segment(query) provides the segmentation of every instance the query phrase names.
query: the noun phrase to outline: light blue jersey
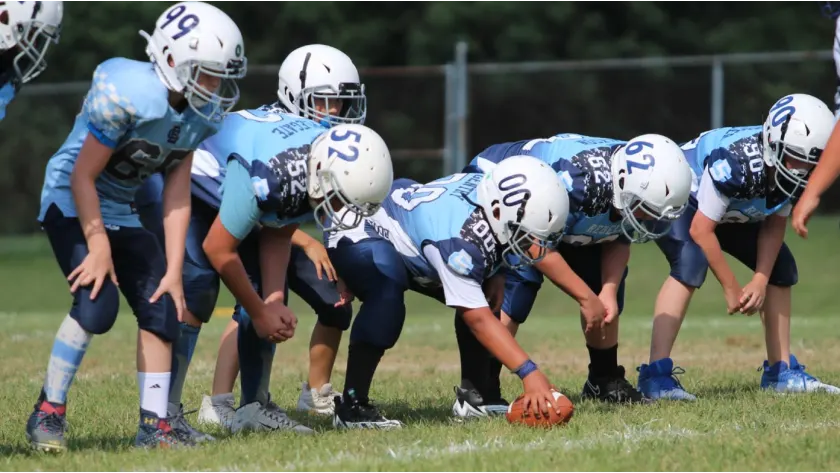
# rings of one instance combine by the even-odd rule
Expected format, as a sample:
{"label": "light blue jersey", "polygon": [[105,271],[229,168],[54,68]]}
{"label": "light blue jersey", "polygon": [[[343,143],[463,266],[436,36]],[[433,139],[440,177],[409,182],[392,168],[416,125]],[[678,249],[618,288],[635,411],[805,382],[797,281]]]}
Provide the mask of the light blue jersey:
{"label": "light blue jersey", "polygon": [[458,274],[480,283],[498,271],[501,261],[501,250],[481,209],[477,205],[477,185],[484,178],[482,173],[463,173],[448,176],[426,184],[420,184],[408,179],[396,179],[380,210],[372,217],[365,219],[364,225],[352,230],[337,233],[329,237],[332,243],[345,236],[357,241],[369,237],[379,237],[389,240],[403,257],[416,283],[425,286],[440,285],[441,279],[425,252],[426,246],[433,245],[448,268]]}
{"label": "light blue jersey", "polygon": [[713,180],[715,189],[729,201],[726,214],[722,218],[721,223],[744,223],[761,221],[768,215],[776,213],[790,203],[790,199],[781,192],[771,190],[763,157],[762,126],[751,127],[721,128],[705,132],[697,138],[681,146],[691,167],[694,178],[692,189],[692,197],[699,200],[699,183],[706,171]]}
{"label": "light blue jersey", "polygon": [[8,82],[1,87],[0,88],[0,122],[5,118],[6,112],[7,107],[15,97],[16,93],[15,87],[12,82]]}
{"label": "light blue jersey", "polygon": [[276,228],[313,219],[313,212],[307,192],[307,180],[310,146],[315,139],[327,130],[316,122],[288,113],[276,106],[265,106],[258,109],[244,110],[227,115],[218,134],[200,144],[201,161],[193,166],[193,194],[220,210],[221,222],[230,233],[241,241],[257,223]]}
{"label": "light blue jersey", "polygon": [[624,238],[621,226],[621,218],[613,209],[612,202],[611,157],[626,142],[610,139],[589,137],[575,134],[559,134],[550,138],[499,144],[491,146],[482,152],[471,161],[470,166],[485,172],[507,157],[519,155],[533,156],[551,165],[565,184],[569,196],[570,208],[562,242],[577,245],[595,244]]}
{"label": "light blue jersey", "polygon": [[166,172],[174,168],[203,141],[214,133],[217,127],[198,115],[188,106],[180,114],[169,105],[169,91],[154,71],[151,63],[119,58],[114,58],[101,63],[95,71],[92,84],[70,134],[58,151],[48,162],[41,198],[40,221],[52,204],[56,204],[66,217],[76,217],[77,213],[70,185],[70,177],[80,150],[89,133],[94,135],[101,143],[113,149],[113,154],[95,183],[99,197],[103,221],[107,225],[137,227],[141,226],[133,201],[136,191],[147,177],[156,172]]}

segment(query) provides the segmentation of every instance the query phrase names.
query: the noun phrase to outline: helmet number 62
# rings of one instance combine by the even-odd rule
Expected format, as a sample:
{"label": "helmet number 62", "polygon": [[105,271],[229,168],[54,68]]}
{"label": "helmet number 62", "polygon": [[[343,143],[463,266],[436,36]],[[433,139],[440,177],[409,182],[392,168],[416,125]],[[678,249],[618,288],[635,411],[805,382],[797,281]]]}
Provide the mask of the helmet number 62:
{"label": "helmet number 62", "polygon": [[[651,143],[640,141],[636,141],[628,145],[626,149],[627,161],[627,173],[631,175],[633,169],[646,170],[655,164],[655,158],[650,154],[644,154],[640,156],[636,156],[646,148],[654,148]],[[632,159],[631,156],[635,156]]]}

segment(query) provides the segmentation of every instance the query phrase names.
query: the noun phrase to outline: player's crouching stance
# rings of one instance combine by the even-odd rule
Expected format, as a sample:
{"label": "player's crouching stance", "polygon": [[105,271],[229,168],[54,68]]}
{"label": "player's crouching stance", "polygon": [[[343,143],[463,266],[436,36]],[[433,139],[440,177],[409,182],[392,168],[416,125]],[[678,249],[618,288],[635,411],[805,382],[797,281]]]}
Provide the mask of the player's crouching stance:
{"label": "player's crouching stance", "polygon": [[453,308],[484,346],[523,379],[528,406],[536,412],[547,412],[553,399],[547,379],[495,317],[487,302],[490,298],[496,306],[501,300],[500,285],[496,284],[494,293],[485,295],[482,287],[508,258],[518,257],[523,266],[537,262],[559,237],[568,213],[568,197],[562,183],[546,164],[529,157],[512,158],[489,173],[455,174],[424,185],[405,179],[396,180],[382,209],[354,230],[333,232],[327,235],[331,261],[349,290],[362,301],[351,330],[348,360],[343,398],[337,398],[333,424],[338,428],[400,428],[400,421],[386,419],[369,400],[369,392],[375,371],[383,354],[397,342],[406,316],[404,292],[413,290],[434,298]]}
{"label": "player's crouching stance", "polygon": [[[289,260],[291,239],[300,222],[313,219],[324,230],[351,229],[376,212],[387,195],[393,179],[392,165],[387,147],[379,135],[363,125],[344,124],[325,130],[314,122],[286,114],[279,114],[264,110],[247,111],[262,128],[250,127],[251,133],[242,133],[236,143],[223,144],[222,150],[233,144],[242,152],[230,154],[218,215],[212,222],[203,243],[203,250],[209,262],[239,303],[235,316],[238,323],[238,348],[241,370],[241,401],[232,423],[232,431],[289,429],[301,433],[313,433],[311,429],[293,422],[270,399],[268,390],[275,345],[294,336],[297,318],[285,304],[284,293]],[[279,120],[300,122],[291,129],[302,130],[287,140],[272,132]],[[278,142],[283,147],[271,149],[265,146]],[[228,120],[241,119],[238,112]],[[345,218],[341,221],[336,214],[341,211]],[[203,145],[212,148],[212,142]]]}
{"label": "player's crouching stance", "polygon": [[[213,134],[225,113],[234,106],[239,96],[235,80],[246,75],[242,36],[232,20],[215,7],[195,1],[172,6],[158,19],[152,37],[144,34],[151,63],[115,58],[100,64],[70,136],[48,163],[39,216],[60,267],[70,283],[74,298],[72,308],[56,334],[42,392],[26,427],[26,435],[37,449],[64,450],[65,414],[68,391],[92,337],[109,331],[118,315],[118,286],[134,311],[139,327],[137,358],[140,393],[140,421],[134,445],[141,447],[172,446],[188,443],[174,434],[166,417],[172,341],[177,337],[178,318],[184,306],[181,275],[186,233],[190,212],[190,167],[192,153],[201,141]],[[166,230],[166,257],[154,235],[142,228],[133,207],[134,193],[146,177],[156,172],[166,173],[164,223]]]}
{"label": "player's crouching stance", "polygon": [[[531,267],[505,271],[505,291],[500,318],[513,335],[529,316],[543,281],[543,276],[572,296],[580,305],[581,322],[590,359],[588,377],[581,396],[616,403],[636,403],[648,401],[626,380],[624,367],[618,364],[619,316],[622,312],[631,242],[646,242],[661,236],[668,224],[685,210],[691,188],[691,172],[683,153],[673,141],[661,135],[649,134],[633,138],[629,142],[570,134],[562,134],[549,138],[494,145],[481,152],[470,165],[488,170],[520,153],[534,156],[549,164],[565,184],[569,194],[569,216],[561,243],[541,261]],[[456,324],[462,368],[461,386],[457,387],[453,415],[460,417],[481,417],[505,412],[508,404],[501,396],[499,362],[487,356],[467,329]]]}
{"label": "player's crouching stance", "polygon": [[63,16],[63,1],[16,1],[0,3],[0,40],[0,103],[0,121],[5,117],[5,110],[22,86],[41,74],[47,68],[46,55],[51,44],[58,44]]}
{"label": "player's crouching stance", "polygon": [[[826,145],[834,124],[834,116],[823,102],[809,95],[795,94],[781,98],[772,108],[763,126],[715,129],[682,146],[698,183],[689,209],[657,243],[671,265],[670,275],[661,288],[656,302],[649,364],[640,366],[639,389],[654,399],[694,400],[695,396],[685,390],[674,375],[680,373],[669,356],[694,291],[701,286],[710,267],[722,285],[728,312],[748,314],[759,312],[762,318],[768,359],[764,363],[760,387],[784,393],[822,391],[840,393],[840,389],[823,383],[807,373],[790,350],[791,287],[797,283],[798,275],[794,256],[783,241],[787,217]],[[724,251],[754,271],[753,279],[745,286],[741,286],[724,258]]]}

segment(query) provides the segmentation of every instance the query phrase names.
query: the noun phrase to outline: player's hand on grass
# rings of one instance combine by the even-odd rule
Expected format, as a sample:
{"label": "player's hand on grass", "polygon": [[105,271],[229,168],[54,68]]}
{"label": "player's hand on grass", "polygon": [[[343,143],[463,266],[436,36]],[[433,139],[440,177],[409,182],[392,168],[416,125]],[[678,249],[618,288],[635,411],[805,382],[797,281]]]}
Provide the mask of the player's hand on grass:
{"label": "player's hand on grass", "polygon": [[762,309],[766,294],[767,283],[762,280],[756,280],[755,278],[743,288],[740,300],[741,307],[740,308],[741,313],[748,315],[751,315]]}
{"label": "player's hand on grass", "polygon": [[552,386],[545,375],[541,371],[537,370],[527,375],[523,380],[524,393],[523,406],[525,412],[531,411],[537,416],[548,415],[552,408],[559,415],[561,414],[559,406],[555,402],[552,392]]}
{"label": "player's hand on grass", "polygon": [[94,300],[108,277],[114,285],[118,284],[111,255],[110,246],[103,248],[92,248],[80,265],[75,268],[67,278],[68,281],[72,283],[70,289],[71,293],[75,293],[78,288],[93,285],[90,295],[90,299]]}
{"label": "player's hand on grass", "polygon": [[820,198],[811,196],[807,193],[804,193],[796,205],[793,210],[791,223],[796,233],[803,238],[807,238],[808,234],[807,223],[819,205],[820,201]]}
{"label": "player's hand on grass", "polygon": [[340,278],[338,278],[337,285],[337,290],[339,294],[340,298],[338,302],[333,307],[340,307],[344,305],[352,302],[355,298],[354,294],[348,289],[345,282]]}
{"label": "player's hand on grass", "polygon": [[740,286],[736,283],[724,287],[724,294],[727,306],[727,311],[729,315],[731,315],[737,312],[741,309],[741,301],[742,291]]}
{"label": "player's hand on grass", "polygon": [[494,314],[498,314],[500,312],[504,298],[505,282],[505,278],[504,274],[497,274],[486,280],[483,285],[483,289],[486,299],[488,302],[491,310]]}
{"label": "player's hand on grass", "polygon": [[181,272],[167,272],[161,280],[155,292],[148,301],[155,304],[163,295],[168,293],[172,299],[177,315],[179,321],[183,320],[183,313],[186,307],[184,292],[182,282]]}
{"label": "player's hand on grass", "polygon": [[580,302],[580,311],[586,323],[585,333],[589,333],[593,330],[602,330],[605,324],[606,310],[604,304],[599,297],[589,297]]}
{"label": "player's hand on grass", "polygon": [[323,274],[331,281],[335,281],[338,279],[337,274],[329,258],[325,247],[319,242],[313,239],[312,241],[303,246],[303,249],[308,258],[312,261],[315,266],[317,275],[320,280]]}

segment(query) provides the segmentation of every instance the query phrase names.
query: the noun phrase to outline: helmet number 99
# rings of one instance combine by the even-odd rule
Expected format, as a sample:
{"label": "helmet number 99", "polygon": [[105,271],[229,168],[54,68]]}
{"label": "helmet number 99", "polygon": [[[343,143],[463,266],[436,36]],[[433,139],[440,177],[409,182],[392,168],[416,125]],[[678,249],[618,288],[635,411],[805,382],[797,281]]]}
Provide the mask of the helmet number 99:
{"label": "helmet number 99", "polygon": [[[354,161],[358,158],[359,152],[359,148],[350,144],[346,144],[346,149],[349,153],[345,153],[336,149],[332,146],[328,148],[328,155],[330,158],[334,155],[343,160],[350,162]],[[329,138],[334,143],[345,141],[349,139],[354,143],[359,143],[361,139],[361,134],[350,130],[344,130],[343,134],[340,133],[341,129],[333,129],[330,134]]]}
{"label": "helmet number 99", "polygon": [[167,21],[160,26],[161,31],[180,17],[180,19],[176,25],[179,31],[172,37],[174,41],[186,35],[200,23],[199,18],[193,14],[189,14],[182,16],[186,9],[186,5],[179,5],[167,12],[166,17]]}
{"label": "helmet number 99", "polygon": [[626,149],[627,161],[627,173],[631,174],[633,169],[647,170],[648,169],[655,164],[655,158],[650,154],[645,154],[632,158],[629,157],[636,155],[644,150],[644,148],[654,148],[651,143],[640,141],[636,141],[628,145]]}
{"label": "helmet number 99", "polygon": [[520,187],[527,183],[527,177],[522,174],[514,174],[504,178],[499,181],[498,187],[500,191],[507,192],[502,199],[502,203],[507,206],[514,207],[520,205],[525,201],[530,198],[531,194],[529,190]]}

